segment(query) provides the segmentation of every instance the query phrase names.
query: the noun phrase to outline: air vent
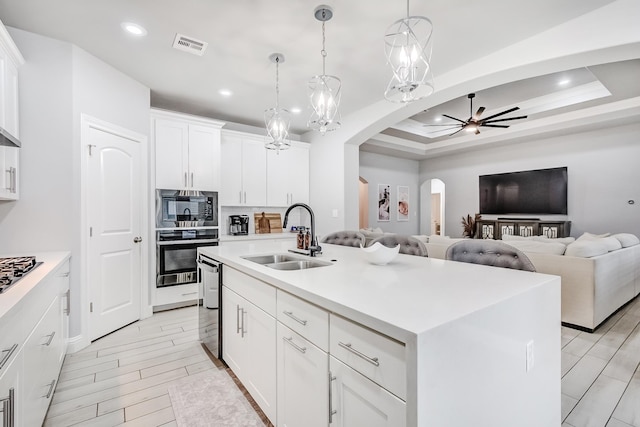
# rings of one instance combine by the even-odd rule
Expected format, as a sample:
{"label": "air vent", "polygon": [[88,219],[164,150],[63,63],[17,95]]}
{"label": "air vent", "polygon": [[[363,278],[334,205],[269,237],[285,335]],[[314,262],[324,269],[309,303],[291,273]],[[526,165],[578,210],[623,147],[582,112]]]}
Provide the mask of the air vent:
{"label": "air vent", "polygon": [[202,41],[197,40],[194,38],[185,36],[181,34],[176,34],[173,44],[173,47],[179,50],[185,51],[199,56],[203,55],[209,43]]}

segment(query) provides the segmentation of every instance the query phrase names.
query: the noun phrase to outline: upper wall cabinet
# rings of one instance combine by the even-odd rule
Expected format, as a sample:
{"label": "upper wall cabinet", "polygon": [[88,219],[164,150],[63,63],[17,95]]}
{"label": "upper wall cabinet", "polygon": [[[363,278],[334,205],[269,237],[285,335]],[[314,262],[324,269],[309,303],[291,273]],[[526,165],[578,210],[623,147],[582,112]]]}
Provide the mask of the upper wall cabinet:
{"label": "upper wall cabinet", "polygon": [[[0,23],[0,127],[17,139],[19,138],[18,73],[18,67],[24,63],[24,59],[4,26]],[[12,146],[0,146],[0,200],[17,200],[19,196],[19,148]]]}
{"label": "upper wall cabinet", "polygon": [[223,161],[221,169],[222,173],[222,185],[220,193],[220,204],[228,206],[266,206],[266,150],[264,146],[264,137],[232,131],[223,131],[221,149]]}
{"label": "upper wall cabinet", "polygon": [[193,116],[157,110],[152,110],[151,114],[152,124],[152,138],[155,148],[156,183],[155,187],[161,189],[220,191],[220,132],[224,123]]}
{"label": "upper wall cabinet", "polygon": [[271,150],[267,150],[267,206],[288,206],[294,203],[309,203],[309,149],[305,146],[292,145],[288,150],[278,152]]}

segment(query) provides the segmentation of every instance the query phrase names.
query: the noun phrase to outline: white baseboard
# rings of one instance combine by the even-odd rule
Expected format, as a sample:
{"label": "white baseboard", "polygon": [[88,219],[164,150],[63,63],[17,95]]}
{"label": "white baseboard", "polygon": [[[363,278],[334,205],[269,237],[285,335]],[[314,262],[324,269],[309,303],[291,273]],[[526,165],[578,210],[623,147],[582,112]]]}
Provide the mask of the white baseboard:
{"label": "white baseboard", "polygon": [[81,335],[68,338],[67,353],[74,353],[83,349],[87,347],[90,343],[90,341]]}

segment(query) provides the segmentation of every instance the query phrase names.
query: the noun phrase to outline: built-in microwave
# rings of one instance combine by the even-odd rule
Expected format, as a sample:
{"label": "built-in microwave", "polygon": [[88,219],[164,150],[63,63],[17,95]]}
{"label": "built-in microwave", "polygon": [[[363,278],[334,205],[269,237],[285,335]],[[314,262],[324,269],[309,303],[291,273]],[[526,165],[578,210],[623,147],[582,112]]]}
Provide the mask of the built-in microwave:
{"label": "built-in microwave", "polygon": [[218,227],[218,192],[212,192],[202,191],[168,190],[158,189],[156,192],[156,228],[163,228],[190,227]]}

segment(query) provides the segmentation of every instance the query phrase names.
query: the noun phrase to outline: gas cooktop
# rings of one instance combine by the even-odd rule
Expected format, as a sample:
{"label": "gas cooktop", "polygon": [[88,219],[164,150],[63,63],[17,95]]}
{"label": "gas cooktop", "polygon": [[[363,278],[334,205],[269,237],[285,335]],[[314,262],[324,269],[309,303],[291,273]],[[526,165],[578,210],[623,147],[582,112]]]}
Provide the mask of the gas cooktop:
{"label": "gas cooktop", "polygon": [[0,293],[4,292],[11,286],[17,283],[20,279],[43,263],[41,262],[36,262],[35,256],[26,256],[22,257],[0,258]]}

